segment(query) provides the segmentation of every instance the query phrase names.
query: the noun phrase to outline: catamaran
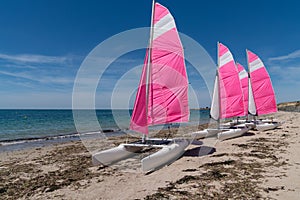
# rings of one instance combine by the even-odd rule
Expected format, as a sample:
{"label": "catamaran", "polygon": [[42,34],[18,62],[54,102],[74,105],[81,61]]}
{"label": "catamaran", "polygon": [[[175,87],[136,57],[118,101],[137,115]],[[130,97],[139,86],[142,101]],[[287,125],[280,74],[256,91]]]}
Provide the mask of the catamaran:
{"label": "catamaran", "polygon": [[238,70],[239,72],[239,76],[243,92],[244,98],[244,105],[245,111],[244,116],[248,116],[246,120],[234,120],[225,124],[228,126],[239,126],[239,124],[245,124],[260,131],[263,131],[273,129],[279,126],[282,123],[277,122],[272,119],[252,120],[253,121],[248,120],[249,114],[254,117],[273,113],[277,112],[277,108],[276,104],[275,95],[272,85],[270,77],[262,61],[257,55],[250,51],[246,50],[247,58],[248,62],[249,74],[241,64],[237,63]]}
{"label": "catamaran", "polygon": [[[241,84],[242,91],[244,99],[244,114],[241,116],[248,118],[248,108],[249,104],[248,97],[249,92],[248,83],[249,85],[248,76],[249,76],[247,71],[245,69],[240,63],[236,63],[239,75],[239,79]],[[235,120],[233,120],[222,125],[225,126],[229,127],[236,126],[241,126],[239,125],[244,124],[246,125],[250,128],[252,129],[256,127],[256,125],[255,123],[250,121],[247,119],[238,119],[238,118]]]}
{"label": "catamaran", "polygon": [[223,140],[235,137],[242,135],[250,129],[246,126],[225,128],[220,126],[220,119],[232,118],[233,117],[243,116],[245,111],[244,110],[244,103],[243,94],[239,77],[238,71],[231,53],[227,47],[221,43],[218,43],[218,66],[216,74],[215,82],[210,114],[213,119],[218,121],[218,128],[211,128],[196,132],[193,133],[193,136],[197,138],[209,137],[210,136],[217,135],[219,140]]}
{"label": "catamaran", "polygon": [[188,79],[185,66],[183,49],[173,17],[167,8],[157,3],[153,0],[152,9],[150,37],[140,81],[136,97],[133,111],[129,128],[134,131],[142,134],[142,140],[132,143],[127,143],[121,144],[117,147],[99,152],[93,155],[93,163],[98,164],[109,165],[132,156],[147,147],[158,148],[157,152],[146,157],[141,160],[142,168],[142,172],[149,172],[171,163],[180,157],[184,153],[185,149],[189,144],[189,140],[179,138],[171,139],[149,138],[149,126],[174,123],[189,122],[188,91]]}
{"label": "catamaran", "polygon": [[[259,116],[273,113],[277,112],[277,108],[274,90],[272,84],[270,77],[262,61],[257,55],[250,51],[246,49],[247,58],[249,73],[249,113],[253,116]],[[256,124],[256,130],[263,131],[273,129],[277,127],[282,123],[279,122],[275,122],[272,120],[264,120],[260,121],[254,120]]]}

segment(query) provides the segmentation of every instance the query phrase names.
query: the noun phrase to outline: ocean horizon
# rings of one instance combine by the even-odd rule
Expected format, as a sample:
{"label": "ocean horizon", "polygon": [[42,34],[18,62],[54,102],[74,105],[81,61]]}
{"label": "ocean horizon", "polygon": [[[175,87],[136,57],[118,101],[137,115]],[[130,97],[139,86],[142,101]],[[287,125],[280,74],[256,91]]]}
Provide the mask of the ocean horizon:
{"label": "ocean horizon", "polygon": [[[0,148],[5,146],[14,145],[25,146],[31,146],[27,143],[50,143],[68,140],[80,140],[75,124],[73,116],[73,109],[0,109]],[[88,127],[85,132],[85,134],[90,134],[104,132],[112,136],[116,135],[125,134],[125,131],[128,130],[132,109],[97,109],[96,114],[101,130],[92,126],[89,126],[88,121],[82,121]],[[193,124],[197,123],[202,124],[209,121],[209,110],[191,109],[190,112],[190,123]],[[84,113],[92,110],[85,109],[76,110],[76,113]]]}

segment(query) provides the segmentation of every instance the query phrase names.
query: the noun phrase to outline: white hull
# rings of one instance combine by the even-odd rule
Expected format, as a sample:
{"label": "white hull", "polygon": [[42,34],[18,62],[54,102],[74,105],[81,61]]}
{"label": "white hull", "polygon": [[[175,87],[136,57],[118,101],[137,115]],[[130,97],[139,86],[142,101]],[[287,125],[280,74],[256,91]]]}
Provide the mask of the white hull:
{"label": "white hull", "polygon": [[281,123],[275,122],[277,123],[273,122],[275,123],[265,123],[257,124],[256,126],[256,130],[261,131],[265,131],[274,129],[281,125]]}
{"label": "white hull", "polygon": [[220,124],[221,127],[225,128],[229,128],[237,124],[235,122],[231,121],[232,122],[228,122]]}
{"label": "white hull", "polygon": [[245,128],[246,127],[250,129],[248,130],[254,129],[256,126],[257,125],[253,122],[246,122],[239,124],[234,126],[234,127],[241,128]]}
{"label": "white hull", "polygon": [[270,130],[274,129],[281,125],[281,123],[279,122],[274,121],[270,119],[262,119],[264,120],[259,120],[247,122],[246,120],[239,120],[239,124],[240,122],[241,124],[236,125],[237,121],[235,119],[234,121],[225,123],[221,125],[223,129],[224,128],[228,128],[234,125],[235,123],[234,127],[236,127],[240,128],[244,126],[246,126],[250,128],[251,129],[255,129],[259,131],[263,131]]}
{"label": "white hull", "polygon": [[245,127],[244,128],[240,128],[225,130],[219,133],[218,134],[218,139],[222,141],[224,140],[233,138],[241,136],[249,130],[251,128]]}
{"label": "white hull", "polygon": [[[185,149],[189,144],[189,140],[179,139],[175,139],[173,140],[167,140],[167,142],[170,141],[170,144],[165,145],[159,144],[141,144],[137,143],[127,144],[121,144],[114,148],[98,152],[92,155],[92,160],[94,165],[102,164],[106,166],[131,157],[133,156],[144,148],[147,147],[162,148],[155,153],[148,156],[141,160],[142,166],[142,171],[147,172],[152,171],[169,164],[173,162],[181,156],[182,156],[185,151]],[[161,141],[163,140],[154,138],[150,141]]]}
{"label": "white hull", "polygon": [[278,121],[277,119],[261,119],[263,120],[259,120],[265,123],[272,123]]}
{"label": "white hull", "polygon": [[265,123],[276,123],[279,121],[276,119],[262,119],[252,120],[248,121],[250,120],[241,119],[237,120],[236,119],[229,122],[223,124],[228,126],[231,125],[235,125],[241,123],[241,124],[244,123],[262,123],[260,122]]}
{"label": "white hull", "polygon": [[183,140],[178,140],[173,143],[169,145],[165,145],[162,149],[157,152],[142,159],[142,171],[145,172],[153,171],[155,170],[171,163],[178,159],[181,155],[182,156],[185,151],[185,149],[189,144],[190,143],[186,140],[181,139]]}
{"label": "white hull", "polygon": [[143,147],[136,146],[138,147],[132,146],[129,147],[125,145],[127,144],[120,144],[120,145],[114,148],[98,152],[92,155],[92,161],[94,165],[98,165],[101,164],[106,165],[106,166],[117,162],[121,160],[126,159],[132,156],[137,152],[143,149]]}
{"label": "white hull", "polygon": [[197,139],[199,139],[209,137],[216,136],[217,134],[218,133],[222,131],[222,129],[205,129],[205,130],[194,132],[192,134],[192,138]]}
{"label": "white hull", "polygon": [[219,129],[207,129],[200,131],[192,133],[192,137],[196,139],[199,139],[207,137],[216,136],[217,136],[220,141],[240,136],[242,135],[251,129],[255,126],[253,123],[247,123],[245,124],[240,124],[236,126],[233,128],[225,128],[223,127]]}
{"label": "white hull", "polygon": [[239,127],[237,128],[249,127],[250,129],[254,129],[256,126],[255,122],[251,121],[241,120],[238,121],[234,120],[233,121],[221,124],[221,127],[224,128]]}

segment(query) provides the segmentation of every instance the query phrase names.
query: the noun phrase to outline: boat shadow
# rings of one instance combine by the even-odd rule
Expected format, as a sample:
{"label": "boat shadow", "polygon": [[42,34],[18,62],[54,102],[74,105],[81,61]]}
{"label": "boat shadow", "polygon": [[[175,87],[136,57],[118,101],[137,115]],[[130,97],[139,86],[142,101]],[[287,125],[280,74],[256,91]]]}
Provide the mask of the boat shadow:
{"label": "boat shadow", "polygon": [[203,142],[198,140],[194,140],[190,143],[193,145],[203,145]]}
{"label": "boat shadow", "polygon": [[243,137],[246,136],[254,136],[256,134],[253,132],[247,132],[242,135]]}
{"label": "boat shadow", "polygon": [[187,150],[183,155],[183,157],[200,157],[212,154],[215,152],[216,152],[216,148],[207,146],[199,146],[201,147],[196,147],[192,149]]}

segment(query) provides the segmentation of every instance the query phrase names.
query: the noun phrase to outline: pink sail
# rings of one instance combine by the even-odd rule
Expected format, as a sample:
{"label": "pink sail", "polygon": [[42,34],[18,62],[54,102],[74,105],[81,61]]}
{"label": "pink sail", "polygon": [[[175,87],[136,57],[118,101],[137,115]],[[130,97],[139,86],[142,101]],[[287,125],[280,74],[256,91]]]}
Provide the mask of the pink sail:
{"label": "pink sail", "polygon": [[220,119],[235,117],[244,115],[244,110],[243,95],[239,78],[238,71],[236,66],[232,55],[228,48],[224,45],[218,42],[219,48],[218,46],[219,52],[218,51],[219,66],[218,70],[219,82],[219,86],[220,108]]}
{"label": "pink sail", "polygon": [[246,116],[248,113],[248,92],[249,94],[248,85],[248,74],[247,72],[241,64],[237,63],[236,65],[238,69],[240,82],[241,84],[243,94],[244,98],[244,114],[242,115]]}
{"label": "pink sail", "polygon": [[273,89],[270,77],[263,63],[259,57],[255,54],[250,51],[247,50],[247,54],[249,69],[250,77],[250,81],[252,89],[252,92],[254,100],[256,113],[252,113],[250,114],[257,115],[269,114],[272,113],[277,112],[277,107],[275,98],[275,94]]}
{"label": "pink sail", "polygon": [[[184,60],[183,48],[178,34],[174,20],[168,9],[157,3],[154,5],[153,30],[153,34],[151,50],[147,50],[143,69],[139,86],[136,97],[130,125],[130,129],[144,134],[148,134],[148,126],[153,125],[180,122],[187,122],[189,119],[188,94],[188,82]],[[148,84],[149,88],[147,86],[147,72],[149,72]],[[150,66],[148,66],[148,59],[150,56]]]}

